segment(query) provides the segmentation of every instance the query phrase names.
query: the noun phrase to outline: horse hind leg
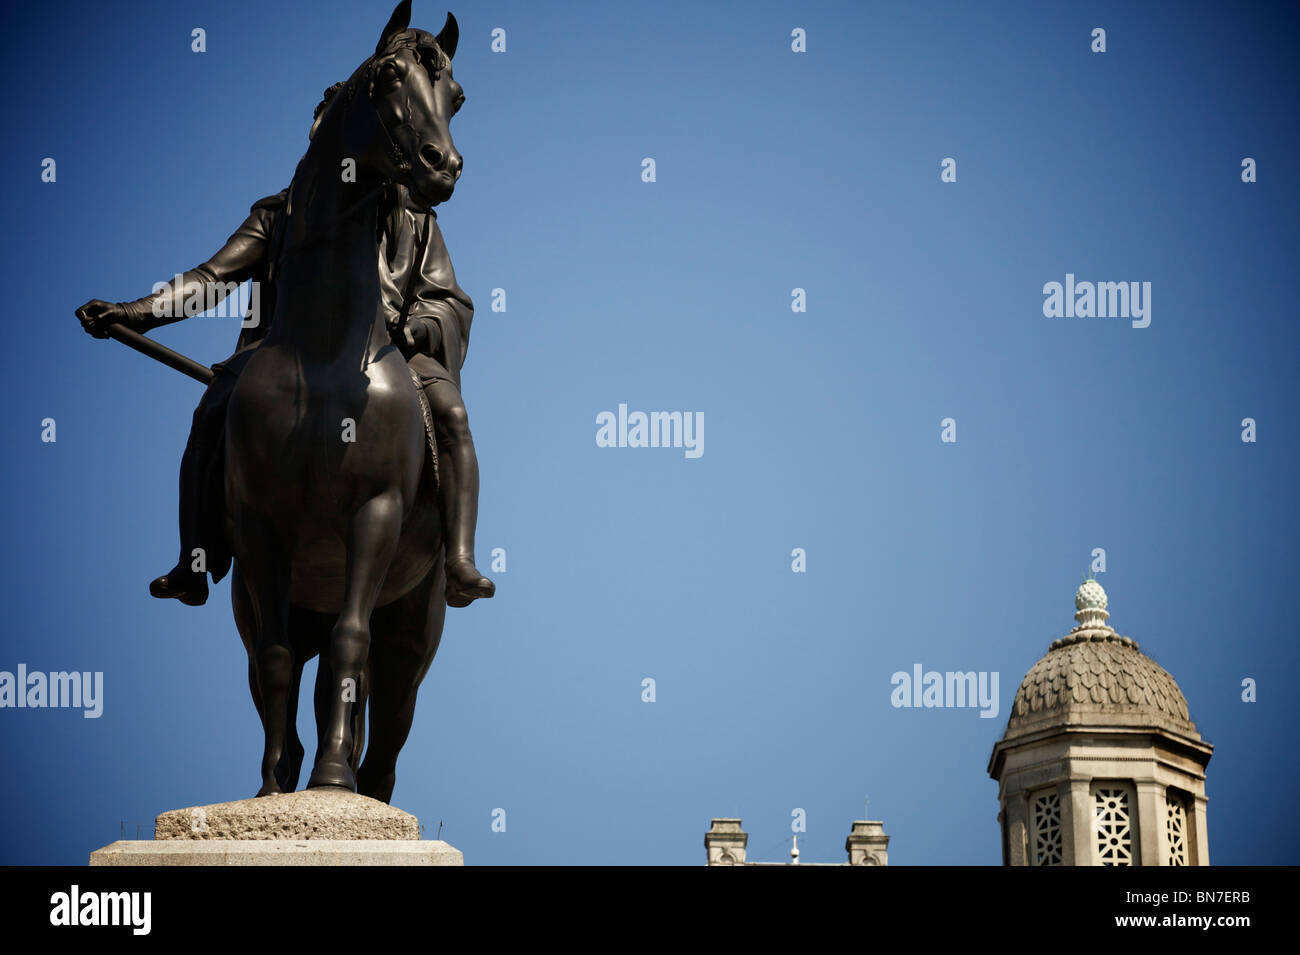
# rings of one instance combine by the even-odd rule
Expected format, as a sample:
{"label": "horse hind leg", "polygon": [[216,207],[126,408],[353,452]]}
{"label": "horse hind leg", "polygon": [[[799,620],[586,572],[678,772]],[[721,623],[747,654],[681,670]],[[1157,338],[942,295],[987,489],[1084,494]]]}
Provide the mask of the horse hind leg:
{"label": "horse hind leg", "polygon": [[293,657],[293,672],[286,705],[286,743],[276,769],[276,778],[284,792],[294,792],[297,786],[305,751],[297,730],[297,713],[302,674],[305,661],[295,649]]}
{"label": "horse hind leg", "polygon": [[386,802],[390,800],[394,789],[397,758],[409,734],[413,720],[418,689],[431,664],[440,642],[446,610],[445,583],[442,563],[440,559],[419,585],[399,600],[375,612],[375,633],[371,649],[370,744],[358,774],[359,793]]}
{"label": "horse hind leg", "polygon": [[353,769],[356,709],[360,703],[365,668],[370,648],[370,619],[398,544],[402,520],[401,498],[397,493],[385,493],[366,502],[354,516],[348,542],[345,593],[342,609],[330,635],[328,649],[332,684],[329,688],[327,723],[318,727],[319,755],[307,788],[340,788],[356,791],[356,777]]}
{"label": "horse hind leg", "polygon": [[[266,729],[266,715],[261,693],[257,661],[257,632],[256,619],[251,595],[246,586],[242,572],[237,563],[233,566],[231,594],[234,616],[248,655],[248,678],[250,694],[265,733]],[[282,790],[290,793],[295,790],[305,751],[297,732],[296,721],[290,717],[287,726],[287,744],[276,767],[275,776]],[[293,677],[289,695],[288,713],[295,713],[303,665],[311,655],[295,651]]]}
{"label": "horse hind leg", "polygon": [[319,654],[320,658],[314,694],[314,703],[318,725],[321,704],[321,689],[327,673],[328,657],[321,651],[326,644],[333,616],[293,606],[290,611],[290,635],[294,656],[295,668],[291,699],[287,767],[285,790],[292,793],[296,788],[305,756],[305,750],[298,733],[296,717],[303,669],[308,662]]}
{"label": "horse hind leg", "polygon": [[264,732],[264,752],[261,766],[262,784],[257,796],[283,792],[290,775],[292,758],[287,745],[293,715],[289,707],[294,694],[295,670],[300,677],[301,669],[296,664],[289,634],[288,561],[267,527],[259,521],[249,520],[240,528],[243,584],[251,612],[254,633],[250,653],[250,685],[256,683],[255,701],[259,700]]}

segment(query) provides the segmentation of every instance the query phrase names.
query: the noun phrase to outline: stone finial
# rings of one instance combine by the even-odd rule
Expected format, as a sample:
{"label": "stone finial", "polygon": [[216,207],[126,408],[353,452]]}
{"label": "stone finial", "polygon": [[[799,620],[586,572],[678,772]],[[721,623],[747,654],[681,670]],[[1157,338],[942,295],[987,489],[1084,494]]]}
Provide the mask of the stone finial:
{"label": "stone finial", "polygon": [[883,832],[883,821],[869,821],[862,820],[853,822],[851,831],[845,845],[849,858],[849,865],[887,866],[887,853],[890,837]]}
{"label": "stone finial", "polygon": [[748,836],[741,827],[741,818],[714,818],[704,840],[707,856],[707,866],[743,865],[746,861],[746,849]]}
{"label": "stone finial", "polygon": [[1088,578],[1078,589],[1075,596],[1076,611],[1074,617],[1078,624],[1077,629],[1108,629],[1107,595],[1099,583],[1094,579]]}

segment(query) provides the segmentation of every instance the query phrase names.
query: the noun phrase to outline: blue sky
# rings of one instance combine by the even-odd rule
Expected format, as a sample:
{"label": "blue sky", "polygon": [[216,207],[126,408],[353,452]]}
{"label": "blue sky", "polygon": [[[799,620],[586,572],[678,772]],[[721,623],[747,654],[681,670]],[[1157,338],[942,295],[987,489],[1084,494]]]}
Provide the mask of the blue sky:
{"label": "blue sky", "polygon": [[[450,614],[401,763],[394,800],[464,851],[468,863],[700,863],[711,816],[742,816],[754,859],[784,859],[794,809],[806,810],[803,861],[840,861],[852,819],[884,819],[892,864],[998,864],[997,792],[985,769],[1022,674],[1073,624],[1071,599],[1096,547],[1105,547],[1112,622],[1175,676],[1215,753],[1207,775],[1212,862],[1297,863],[1293,601],[1298,536],[1294,287],[1297,17],[1284,5],[953,3],[870,4],[465,4],[454,70],[469,99],[452,127],[466,172],[438,217],[461,284],[478,305],[463,385],[483,474],[478,553],[507,550],[496,598]],[[176,471],[199,386],[119,345],[85,337],[72,314],[89,297],[126,301],[211,256],[259,198],[287,185],[322,91],[368,56],[391,9],[385,2],[240,3],[30,4],[4,14],[5,86],[13,91],[3,154],[9,317],[3,369],[5,625],[0,669],[104,671],[104,716],[61,710],[0,710],[0,863],[72,863],[163,811],[255,793],[262,741],[224,581],[203,609],[150,599],[146,582],[175,562]],[[892,708],[890,675],[914,666],[1000,673],[1000,713]],[[1152,282],[1152,323],[1044,317],[1042,285],[1070,273],[1082,280]],[[596,447],[596,415],[619,407],[703,413],[705,452]],[[166,344],[209,363],[231,352],[238,323],[202,317],[155,333]],[[446,8],[416,1],[413,24],[437,32]],[[1258,161],[1258,183],[1240,181],[1242,157]],[[807,54],[790,52],[793,28],[807,30]],[[957,443],[940,442],[940,421],[956,419]],[[1258,702],[1241,702],[1242,679],[1258,680]],[[957,159],[957,182],[939,181],[943,158]],[[190,52],[192,28],[206,30],[207,53]],[[807,573],[791,573],[793,548],[807,550]],[[506,289],[507,312],[490,311],[491,289]],[[1241,442],[1242,418],[1257,420],[1258,441]],[[1108,51],[1090,53],[1090,30],[1101,26]],[[42,158],[57,160],[57,182],[41,182]],[[807,312],[791,312],[791,289],[806,289]],[[641,181],[642,158],[656,159],[657,182]],[[57,442],[41,442],[42,419],[56,419]],[[496,27],[506,30],[507,52],[489,50]]]}

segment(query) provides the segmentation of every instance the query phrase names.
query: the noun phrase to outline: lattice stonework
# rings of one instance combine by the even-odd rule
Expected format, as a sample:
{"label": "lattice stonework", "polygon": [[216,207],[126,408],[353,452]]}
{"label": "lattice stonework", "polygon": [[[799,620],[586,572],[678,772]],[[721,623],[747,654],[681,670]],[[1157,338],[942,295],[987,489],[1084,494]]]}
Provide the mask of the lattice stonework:
{"label": "lattice stonework", "polygon": [[1108,787],[1096,789],[1094,799],[1096,842],[1099,864],[1107,866],[1133,866],[1130,801],[1128,791],[1122,788]]}
{"label": "lattice stonework", "polygon": [[1033,864],[1037,866],[1058,866],[1063,864],[1063,837],[1061,825],[1061,801],[1058,793],[1046,793],[1036,796],[1033,805]]}
{"label": "lattice stonework", "polygon": [[1188,866],[1186,814],[1184,801],[1174,793],[1166,793],[1166,824],[1168,855],[1166,864],[1170,866]]}

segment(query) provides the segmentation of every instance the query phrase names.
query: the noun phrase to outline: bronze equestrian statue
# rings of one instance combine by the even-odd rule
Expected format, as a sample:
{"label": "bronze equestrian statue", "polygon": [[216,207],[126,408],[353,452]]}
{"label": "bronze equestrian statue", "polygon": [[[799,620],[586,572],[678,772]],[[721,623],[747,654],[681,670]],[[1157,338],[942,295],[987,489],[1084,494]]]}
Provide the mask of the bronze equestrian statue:
{"label": "bronze equestrian statue", "polygon": [[[410,727],[417,689],[438,647],[446,605],[463,606],[495,589],[474,567],[473,538],[477,507],[477,463],[459,388],[473,305],[457,284],[431,206],[450,199],[463,164],[450,136],[449,121],[465,99],[450,70],[459,32],[451,14],[438,36],[407,28],[411,5],[405,0],[394,12],[373,55],[344,83],[333,86],[317,110],[308,148],[288,190],[255,204],[248,219],[215,257],[152,296],[122,305],[93,300],[77,311],[91,335],[122,337],[121,324],[141,332],[186,316],[179,300],[249,278],[263,283],[259,314],[245,324],[235,354],[218,366],[196,414],[181,471],[181,557],[175,569],[152,583],[151,592],[197,605],[207,599],[206,577],[190,563],[198,553],[218,581],[233,557],[232,602],[250,660],[250,686],[266,731],[260,795],[294,789],[303,753],[293,725],[302,666],[315,652],[322,654],[315,697],[319,744],[309,786],[343,787],[387,800],[391,796],[396,759]],[[372,740],[361,761],[367,700]],[[439,454],[425,441],[430,424]]]}

